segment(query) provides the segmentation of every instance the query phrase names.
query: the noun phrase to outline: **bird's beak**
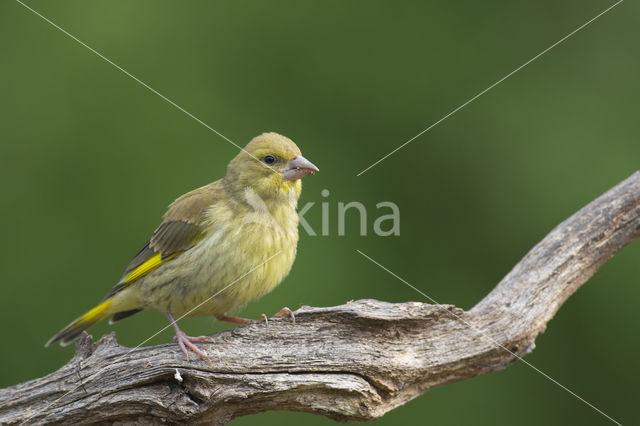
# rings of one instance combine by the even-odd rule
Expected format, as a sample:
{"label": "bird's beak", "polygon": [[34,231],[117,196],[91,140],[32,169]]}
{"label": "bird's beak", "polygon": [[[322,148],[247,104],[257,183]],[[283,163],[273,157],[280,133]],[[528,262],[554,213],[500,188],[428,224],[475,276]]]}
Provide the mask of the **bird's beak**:
{"label": "bird's beak", "polygon": [[316,166],[301,155],[295,155],[292,159],[288,161],[282,177],[286,180],[291,180],[293,181],[298,180],[310,174],[314,174],[320,170]]}

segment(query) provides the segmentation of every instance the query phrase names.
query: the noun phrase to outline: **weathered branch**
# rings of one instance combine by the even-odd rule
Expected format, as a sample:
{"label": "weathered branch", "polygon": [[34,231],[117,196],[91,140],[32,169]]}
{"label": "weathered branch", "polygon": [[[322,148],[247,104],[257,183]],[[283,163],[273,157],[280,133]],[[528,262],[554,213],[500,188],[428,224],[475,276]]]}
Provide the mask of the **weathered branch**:
{"label": "weathered branch", "polygon": [[640,235],[640,172],[637,172],[563,222],[525,256],[488,296],[467,313],[451,305],[430,305],[416,302],[393,304],[372,300],[363,300],[328,308],[303,307],[296,312],[296,325],[287,319],[270,321],[269,326],[256,322],[214,335],[215,344],[200,344],[212,360],[211,366],[199,359],[186,360],[175,344],[129,349],[118,345],[112,333],[93,345],[88,335],[79,342],[76,354],[70,362],[51,375],[3,389],[0,394],[0,423],[76,423],[130,421],[154,423],[160,421],[224,424],[234,417],[269,410],[300,410],[324,415],[337,420],[353,422],[371,420],[434,387],[504,368],[531,350],[535,339],[567,298],[620,249]]}

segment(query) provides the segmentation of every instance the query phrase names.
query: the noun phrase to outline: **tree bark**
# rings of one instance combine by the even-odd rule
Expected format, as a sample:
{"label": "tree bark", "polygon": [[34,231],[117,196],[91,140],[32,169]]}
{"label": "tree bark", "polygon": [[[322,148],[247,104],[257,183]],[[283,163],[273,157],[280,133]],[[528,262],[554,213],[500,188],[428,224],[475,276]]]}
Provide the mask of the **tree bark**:
{"label": "tree bark", "polygon": [[450,305],[432,305],[415,302],[394,304],[373,300],[361,300],[334,307],[318,308],[304,306],[295,312],[295,326],[288,317],[270,321],[268,326],[261,322],[254,322],[213,335],[214,343],[199,343],[211,360],[210,364],[195,357],[187,360],[175,344],[131,349],[118,345],[113,332],[93,344],[90,336],[85,334],[78,342],[75,356],[63,367],[47,376],[0,390],[0,423],[6,424],[158,422],[180,422],[224,424],[235,417],[270,410],[296,410],[319,414],[344,422],[359,422],[375,419],[433,387],[469,378],[504,368],[533,349],[535,339],[564,302],[620,249],[640,235],[640,172],[636,172],[556,227],[520,261],[488,295],[468,312]]}

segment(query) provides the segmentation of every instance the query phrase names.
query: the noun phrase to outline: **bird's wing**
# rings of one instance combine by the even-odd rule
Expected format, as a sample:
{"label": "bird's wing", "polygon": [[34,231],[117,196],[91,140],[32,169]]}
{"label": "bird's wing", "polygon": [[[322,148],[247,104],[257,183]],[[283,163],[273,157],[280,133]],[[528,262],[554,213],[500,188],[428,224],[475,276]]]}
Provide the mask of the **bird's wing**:
{"label": "bird's wing", "polygon": [[182,196],[172,203],[164,216],[164,220],[156,230],[148,241],[131,261],[127,267],[121,279],[105,298],[108,298],[119,292],[134,282],[143,277],[163,264],[175,258],[198,243],[206,234],[206,227],[204,221],[204,214],[209,206],[222,198],[222,190],[219,181],[213,183],[190,192]]}
{"label": "bird's wing", "polygon": [[183,221],[163,221],[153,234],[149,241],[143,247],[133,259],[127,267],[120,283],[129,284],[144,276],[162,264],[174,258],[183,252],[191,248],[205,235],[205,231],[200,224]]}

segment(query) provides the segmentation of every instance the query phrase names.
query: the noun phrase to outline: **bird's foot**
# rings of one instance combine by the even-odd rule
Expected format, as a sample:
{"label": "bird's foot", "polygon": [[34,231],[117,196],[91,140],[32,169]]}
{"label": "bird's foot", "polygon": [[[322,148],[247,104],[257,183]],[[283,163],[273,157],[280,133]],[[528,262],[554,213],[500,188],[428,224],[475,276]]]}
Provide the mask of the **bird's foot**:
{"label": "bird's foot", "polygon": [[189,354],[186,348],[188,348],[195,353],[202,359],[211,362],[206,354],[199,349],[193,342],[201,342],[206,341],[213,342],[213,339],[207,336],[203,336],[193,337],[186,335],[186,333],[179,328],[172,314],[168,312],[165,312],[173,327],[176,335],[173,340],[178,344],[188,361],[189,359]]}
{"label": "bird's foot", "polygon": [[[287,307],[283,307],[279,312],[272,316],[272,318],[277,318],[286,315],[291,317],[292,319],[293,324],[295,324],[295,316],[293,312]],[[264,321],[267,326],[268,326],[268,320],[267,316],[263,313],[261,316],[261,320]]]}
{"label": "bird's foot", "polygon": [[187,348],[198,355],[201,359],[205,360],[209,360],[208,356],[197,347],[194,343],[197,342],[202,342],[204,341],[211,342],[214,340],[207,336],[202,336],[194,337],[186,335],[187,334],[180,329],[176,330],[176,335],[172,340],[177,343],[189,361],[189,354]]}

